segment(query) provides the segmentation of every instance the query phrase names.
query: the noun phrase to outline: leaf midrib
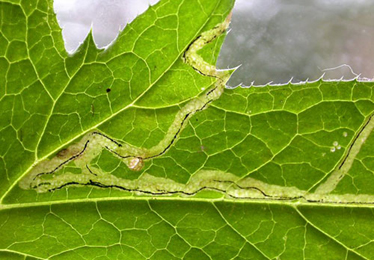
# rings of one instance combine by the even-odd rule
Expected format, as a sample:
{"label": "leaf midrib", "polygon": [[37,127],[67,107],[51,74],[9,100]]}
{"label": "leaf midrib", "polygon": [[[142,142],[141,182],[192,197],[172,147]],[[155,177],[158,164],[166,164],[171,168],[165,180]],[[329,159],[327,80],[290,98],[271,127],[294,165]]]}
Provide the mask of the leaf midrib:
{"label": "leaf midrib", "polygon": [[359,204],[345,203],[319,202],[311,202],[299,200],[293,200],[261,199],[253,199],[223,198],[215,198],[211,199],[203,198],[197,198],[174,196],[176,197],[157,197],[157,198],[150,196],[133,196],[131,197],[110,197],[92,198],[74,199],[64,200],[48,201],[38,202],[6,204],[0,204],[0,211],[9,209],[24,208],[38,207],[42,206],[59,205],[79,203],[83,203],[113,201],[177,201],[200,202],[205,202],[212,203],[216,202],[235,203],[235,204],[242,203],[258,204],[283,205],[290,206],[296,208],[300,206],[318,207],[339,208],[357,208],[374,209],[374,204],[364,203]]}

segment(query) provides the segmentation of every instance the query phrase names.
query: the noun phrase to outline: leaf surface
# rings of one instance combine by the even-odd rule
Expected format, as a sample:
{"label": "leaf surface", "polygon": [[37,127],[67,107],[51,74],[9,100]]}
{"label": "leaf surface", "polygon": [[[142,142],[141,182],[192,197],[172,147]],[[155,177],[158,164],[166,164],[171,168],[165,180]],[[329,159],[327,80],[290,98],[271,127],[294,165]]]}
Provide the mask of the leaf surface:
{"label": "leaf surface", "polygon": [[372,222],[373,142],[374,83],[356,81],[318,82],[222,90],[232,71],[215,70],[215,63],[224,37],[233,0],[202,1],[161,1],[128,25],[108,50],[97,50],[90,34],[77,53],[72,56],[67,55],[51,1],[4,1],[0,2],[1,23],[0,38],[0,258],[9,259],[297,259],[314,259],[327,256],[331,259],[372,259],[374,255]]}

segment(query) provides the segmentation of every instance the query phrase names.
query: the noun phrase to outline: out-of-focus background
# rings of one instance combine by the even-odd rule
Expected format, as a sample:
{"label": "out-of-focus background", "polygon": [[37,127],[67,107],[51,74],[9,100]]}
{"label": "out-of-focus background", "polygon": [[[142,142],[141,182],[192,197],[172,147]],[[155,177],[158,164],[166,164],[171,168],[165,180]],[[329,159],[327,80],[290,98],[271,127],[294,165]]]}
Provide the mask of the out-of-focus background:
{"label": "out-of-focus background", "polygon": [[[374,0],[310,0],[306,1],[294,0],[236,0],[230,32],[225,41],[218,63],[218,67],[223,68],[241,66],[233,76],[229,83],[230,87],[242,83],[246,85],[261,85],[269,82],[276,83],[297,82],[307,80],[316,80],[324,74],[324,79],[350,79],[358,76],[363,80],[374,80]],[[139,14],[158,1],[152,0],[55,0],[54,5],[58,20],[62,28],[67,50],[72,54],[84,39],[92,27],[95,43],[102,48],[109,45],[116,37],[119,31]]]}
{"label": "out-of-focus background", "polygon": [[108,46],[117,36],[120,31],[138,15],[146,11],[150,5],[153,5],[160,0],[54,0],[54,9],[57,15],[58,22],[62,28],[62,32],[65,42],[65,47],[69,53],[74,53],[79,46],[84,40],[92,28],[94,40],[98,47],[101,48]]}

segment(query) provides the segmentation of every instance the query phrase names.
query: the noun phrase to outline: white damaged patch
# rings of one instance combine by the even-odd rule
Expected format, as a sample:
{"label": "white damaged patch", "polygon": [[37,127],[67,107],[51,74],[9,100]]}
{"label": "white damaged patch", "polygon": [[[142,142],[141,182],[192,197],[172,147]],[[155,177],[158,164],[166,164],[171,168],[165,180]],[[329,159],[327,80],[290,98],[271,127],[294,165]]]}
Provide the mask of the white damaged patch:
{"label": "white damaged patch", "polygon": [[[164,137],[157,145],[149,149],[132,146],[124,142],[115,140],[101,132],[95,131],[87,134],[78,142],[59,152],[56,156],[49,160],[45,160],[36,165],[19,183],[20,187],[24,189],[33,189],[39,192],[45,192],[54,190],[73,185],[77,186],[86,185],[90,185],[100,187],[121,187],[128,190],[134,190],[133,182],[123,179],[118,178],[111,174],[103,171],[92,165],[93,161],[101,154],[103,150],[107,150],[128,166],[128,168],[134,171],[139,171],[143,169],[144,162],[160,156],[167,152],[171,146],[175,144],[180,134],[190,118],[196,113],[208,107],[211,102],[219,98],[223,93],[226,83],[231,76],[232,70],[217,70],[216,67],[206,62],[197,52],[225,32],[229,25],[230,21],[230,16],[224,22],[219,24],[209,31],[204,32],[192,42],[183,55],[183,59],[185,63],[191,66],[200,73],[206,76],[215,78],[216,82],[213,86],[206,90],[199,96],[193,99],[180,109]],[[143,186],[148,185],[154,187],[147,191],[153,191],[157,190],[153,182],[148,183],[144,178],[146,174],[138,180],[136,186],[143,182]],[[69,171],[74,168],[79,169],[79,173]]]}

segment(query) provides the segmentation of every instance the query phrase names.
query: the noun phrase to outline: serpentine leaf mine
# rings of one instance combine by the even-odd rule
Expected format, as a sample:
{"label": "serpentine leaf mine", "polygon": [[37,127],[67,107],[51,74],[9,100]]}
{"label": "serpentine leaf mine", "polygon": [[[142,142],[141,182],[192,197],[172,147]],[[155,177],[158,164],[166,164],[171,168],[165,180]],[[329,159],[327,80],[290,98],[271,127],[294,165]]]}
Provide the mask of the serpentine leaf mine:
{"label": "serpentine leaf mine", "polygon": [[[39,193],[51,192],[68,187],[79,187],[112,188],[142,195],[170,195],[191,196],[205,190],[214,191],[222,194],[229,199],[255,199],[278,200],[301,201],[313,203],[367,203],[374,200],[374,195],[340,194],[332,194],[331,192],[348,173],[358,152],[363,144],[362,140],[366,140],[374,127],[374,120],[369,117],[352,139],[344,156],[339,164],[331,174],[322,178],[317,186],[306,190],[299,187],[270,184],[249,176],[249,172],[241,177],[230,172],[217,169],[201,168],[196,170],[186,183],[178,182],[167,176],[162,177],[151,174],[145,166],[147,162],[165,155],[178,140],[183,130],[188,124],[189,120],[197,113],[207,108],[210,104],[221,96],[233,70],[220,70],[203,59],[199,51],[220,36],[224,34],[230,23],[230,15],[225,21],[217,25],[212,29],[204,32],[195,39],[186,49],[182,55],[183,62],[202,75],[214,79],[215,83],[198,95],[181,106],[170,126],[158,143],[150,148],[131,145],[124,140],[117,140],[105,133],[98,130],[87,133],[80,141],[61,150],[49,160],[42,161],[35,165],[32,169],[19,183],[21,188],[34,190]],[[140,173],[136,178],[129,178],[101,168],[97,163],[104,152],[116,160],[114,164],[120,164],[129,170]],[[334,154],[343,149],[340,143],[335,138],[328,148],[331,152],[330,154]],[[344,138],[348,137],[348,132],[344,132],[340,135]],[[210,149],[202,146],[201,150]],[[327,156],[325,152],[322,156]]]}

